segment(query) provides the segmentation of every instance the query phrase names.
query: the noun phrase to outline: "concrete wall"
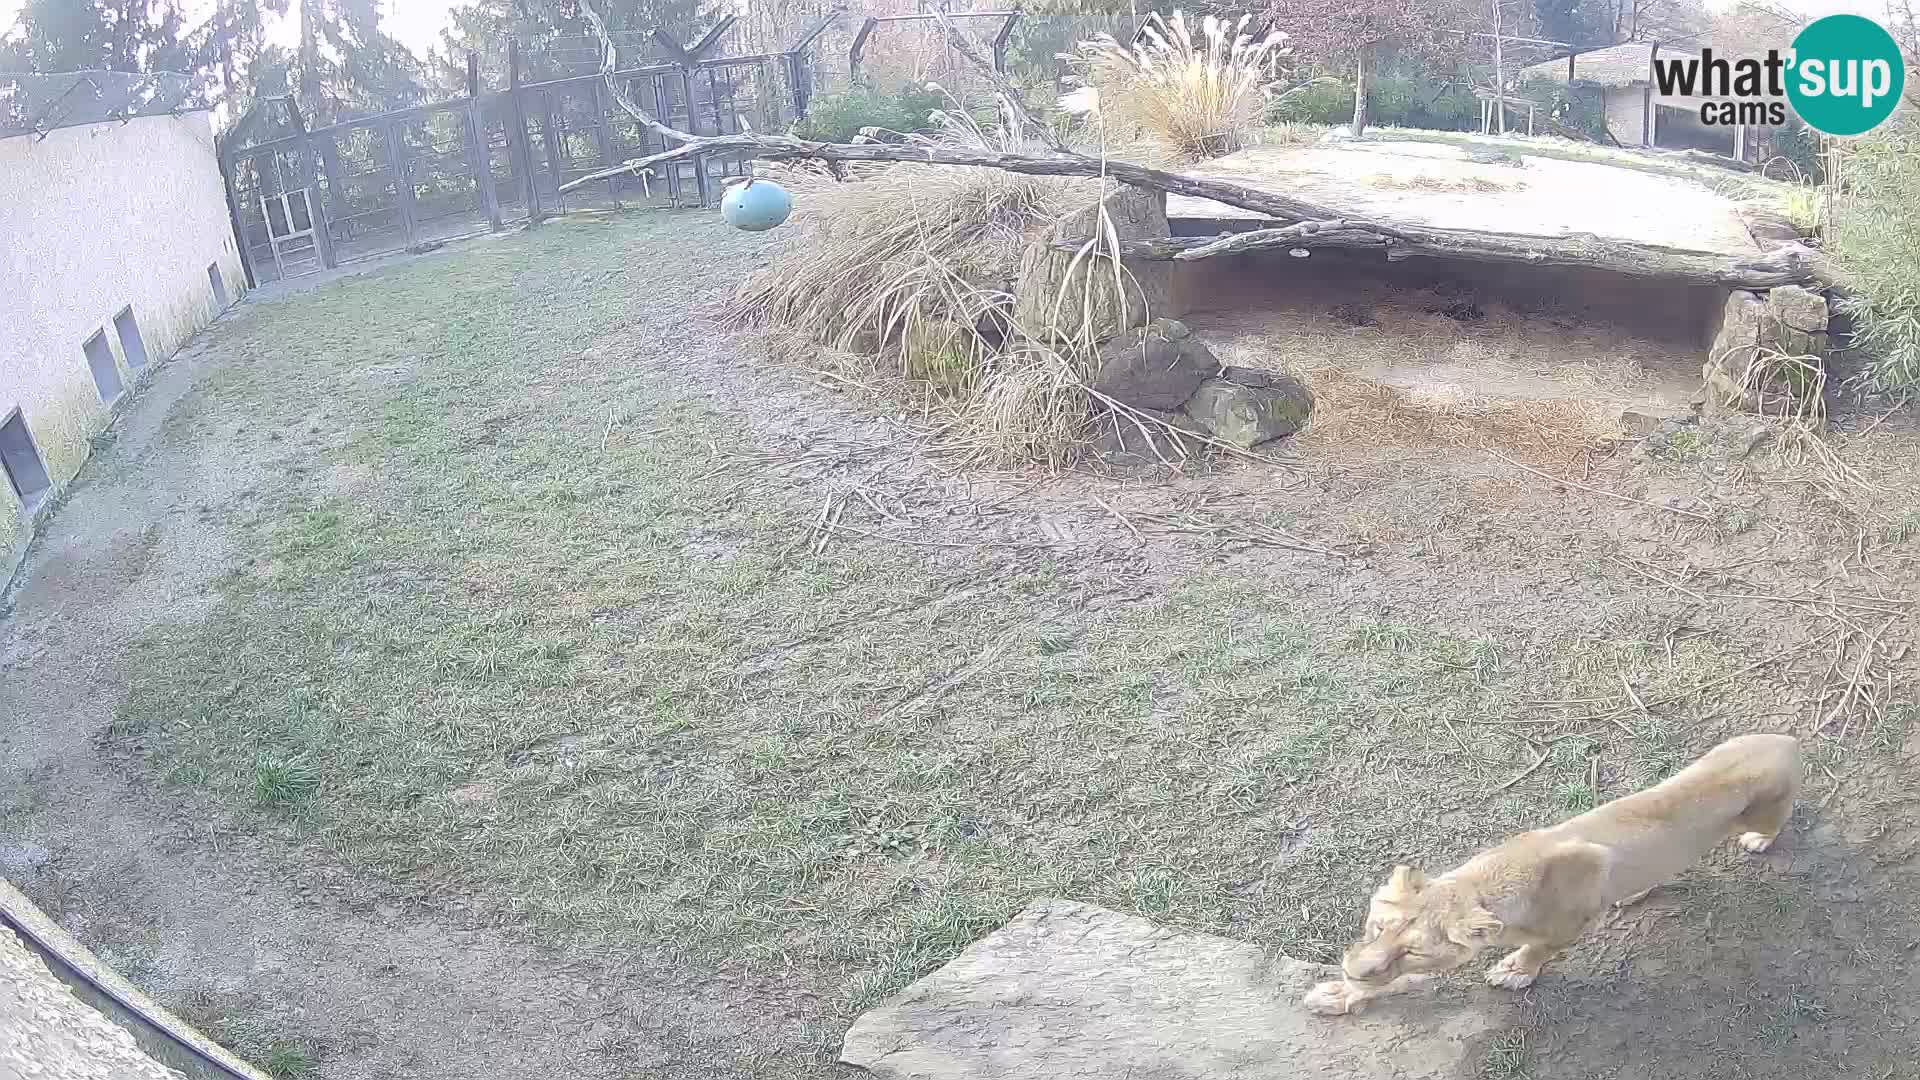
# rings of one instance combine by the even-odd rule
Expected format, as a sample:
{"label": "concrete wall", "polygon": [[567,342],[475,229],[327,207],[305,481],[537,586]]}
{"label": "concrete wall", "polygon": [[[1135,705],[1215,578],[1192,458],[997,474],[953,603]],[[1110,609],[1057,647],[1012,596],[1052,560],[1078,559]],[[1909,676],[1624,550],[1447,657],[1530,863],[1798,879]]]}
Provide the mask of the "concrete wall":
{"label": "concrete wall", "polygon": [[63,1080],[269,1080],[264,1074],[168,1012],[76,940],[9,883],[0,878],[0,1077],[57,1077]]}
{"label": "concrete wall", "polygon": [[[107,426],[111,408],[101,400],[81,349],[91,334],[104,329],[127,392],[217,314],[207,266],[218,264],[230,302],[244,290],[245,278],[230,226],[208,113],[200,112],[54,130],[42,141],[29,136],[0,139],[0,421],[19,407],[56,490],[74,476],[88,455],[91,437]],[[5,480],[0,480],[0,583],[9,575],[26,534],[26,510]],[[149,357],[146,369],[131,370],[112,324],[116,314],[131,304]]]}
{"label": "concrete wall", "polygon": [[1622,146],[1638,146],[1647,144],[1643,136],[1645,126],[1644,107],[1644,86],[1630,86],[1606,89],[1604,101],[1606,122],[1609,131]]}

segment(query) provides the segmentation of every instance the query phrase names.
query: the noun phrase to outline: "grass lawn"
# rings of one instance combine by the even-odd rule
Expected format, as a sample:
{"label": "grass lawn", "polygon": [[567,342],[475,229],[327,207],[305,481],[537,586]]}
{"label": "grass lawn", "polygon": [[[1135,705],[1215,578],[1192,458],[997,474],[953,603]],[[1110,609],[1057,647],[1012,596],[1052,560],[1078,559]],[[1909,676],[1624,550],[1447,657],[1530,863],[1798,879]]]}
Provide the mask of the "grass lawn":
{"label": "grass lawn", "polygon": [[[1073,897],[1326,960],[1353,932],[1362,895],[1395,860],[1432,861],[1608,799],[1672,770],[1722,735],[1766,723],[1728,715],[1721,692],[1756,655],[1719,634],[1673,634],[1651,620],[1474,630],[1306,598],[1334,561],[1289,555],[1294,590],[1215,561],[1127,581],[1065,553],[941,530],[965,500],[897,522],[876,515],[818,550],[823,493],[867,465],[906,454],[846,420],[782,404],[796,377],[766,368],[728,381],[708,375],[750,351],[698,317],[763,241],[678,216],[563,222],[265,304],[217,328],[212,346],[232,357],[183,408],[181,431],[242,426],[308,447],[291,473],[266,477],[240,538],[244,558],[206,619],[151,631],[135,646],[133,691],[111,732],[187,798],[209,799],[247,827],[287,831],[409,894],[468,894],[541,934],[614,944],[682,965],[803,981],[833,1025],[934,967],[1037,896]],[[1613,712],[1623,678],[1655,706],[1651,714]],[[800,447],[782,433],[811,425],[816,440]]]}

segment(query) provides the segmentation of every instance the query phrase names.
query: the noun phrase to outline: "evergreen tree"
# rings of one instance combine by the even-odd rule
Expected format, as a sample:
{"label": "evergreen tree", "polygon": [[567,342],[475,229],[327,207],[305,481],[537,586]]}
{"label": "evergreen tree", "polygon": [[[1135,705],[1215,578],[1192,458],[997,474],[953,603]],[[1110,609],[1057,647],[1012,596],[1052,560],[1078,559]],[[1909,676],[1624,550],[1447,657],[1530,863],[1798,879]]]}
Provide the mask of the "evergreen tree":
{"label": "evergreen tree", "polygon": [[[466,54],[477,53],[483,84],[503,87],[508,79],[507,49],[509,40],[518,39],[528,72],[540,77],[555,77],[598,67],[590,25],[580,13],[580,0],[474,0],[452,10],[449,27],[441,32],[441,45],[429,59],[436,96],[464,95]],[[664,29],[683,44],[690,45],[721,19],[726,7],[722,0],[592,0],[620,44],[622,67],[664,60],[664,55],[647,37],[654,29]],[[565,57],[554,56],[549,50],[563,40],[567,48]]]}
{"label": "evergreen tree", "polygon": [[191,60],[182,41],[182,19],[177,0],[27,0],[11,32],[0,45],[0,70],[19,70],[46,73],[91,70],[142,72],[184,70]]}
{"label": "evergreen tree", "polygon": [[296,96],[309,128],[418,103],[425,97],[423,65],[404,46],[380,29],[379,0],[297,0],[300,6],[300,47],[295,67]]}

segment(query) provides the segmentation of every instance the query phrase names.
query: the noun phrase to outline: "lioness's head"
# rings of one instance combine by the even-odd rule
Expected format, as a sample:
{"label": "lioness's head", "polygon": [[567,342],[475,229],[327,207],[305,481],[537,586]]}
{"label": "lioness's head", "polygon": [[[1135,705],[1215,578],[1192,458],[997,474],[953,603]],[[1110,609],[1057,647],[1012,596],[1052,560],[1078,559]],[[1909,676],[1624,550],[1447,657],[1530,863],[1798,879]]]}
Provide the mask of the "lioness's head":
{"label": "lioness's head", "polygon": [[1448,880],[1430,881],[1419,870],[1399,865],[1371,900],[1364,936],[1345,951],[1342,966],[1346,978],[1357,983],[1385,983],[1405,975],[1447,971],[1466,962],[1502,930],[1502,922]]}

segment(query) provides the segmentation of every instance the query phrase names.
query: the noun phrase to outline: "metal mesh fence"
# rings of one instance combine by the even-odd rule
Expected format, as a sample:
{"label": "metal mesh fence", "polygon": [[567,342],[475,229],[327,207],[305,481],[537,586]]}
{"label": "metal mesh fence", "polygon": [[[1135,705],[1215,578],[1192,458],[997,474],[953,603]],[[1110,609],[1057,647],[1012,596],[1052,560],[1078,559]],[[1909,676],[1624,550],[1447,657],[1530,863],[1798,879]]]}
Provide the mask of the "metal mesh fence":
{"label": "metal mesh fence", "polygon": [[188,75],[173,72],[133,73],[110,71],[87,71],[50,74],[0,73],[0,138],[23,136],[43,137],[53,130],[111,121],[124,121],[143,116],[166,115],[208,107]]}

